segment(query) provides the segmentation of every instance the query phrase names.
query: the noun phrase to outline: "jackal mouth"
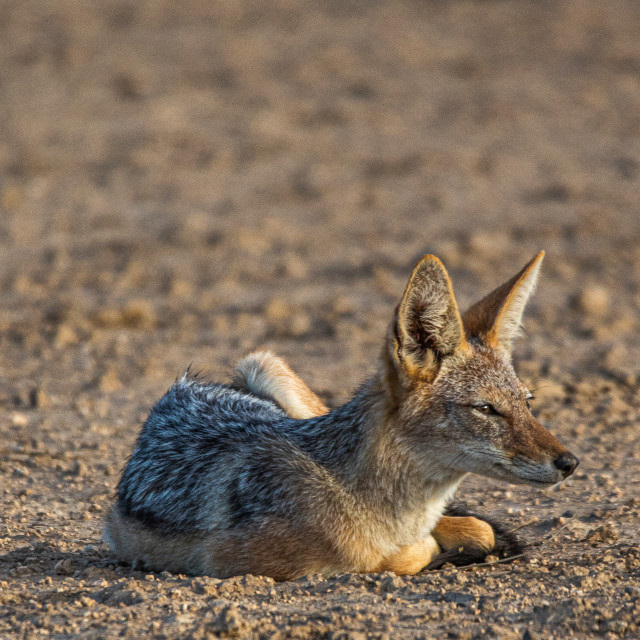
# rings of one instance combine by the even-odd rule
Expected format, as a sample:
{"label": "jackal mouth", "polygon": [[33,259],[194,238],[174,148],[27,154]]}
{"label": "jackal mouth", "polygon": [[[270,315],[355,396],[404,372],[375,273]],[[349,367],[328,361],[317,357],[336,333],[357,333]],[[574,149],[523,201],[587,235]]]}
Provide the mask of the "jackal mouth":
{"label": "jackal mouth", "polygon": [[520,482],[527,485],[537,487],[542,489],[547,488],[554,486],[562,480],[548,481],[544,481],[527,478],[520,478]]}
{"label": "jackal mouth", "polygon": [[531,464],[522,463],[518,464],[499,462],[492,465],[497,478],[516,484],[525,484],[541,488],[547,488],[555,485],[565,479],[562,473],[546,464],[542,464],[537,463]]}

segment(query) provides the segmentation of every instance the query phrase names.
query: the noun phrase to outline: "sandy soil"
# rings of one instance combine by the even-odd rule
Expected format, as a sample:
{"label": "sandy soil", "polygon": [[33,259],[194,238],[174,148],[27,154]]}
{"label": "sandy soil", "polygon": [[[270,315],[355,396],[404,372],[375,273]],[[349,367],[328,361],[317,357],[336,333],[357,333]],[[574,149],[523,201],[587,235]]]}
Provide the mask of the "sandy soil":
{"label": "sandy soil", "polygon": [[[307,638],[640,638],[640,295],[640,4],[633,0],[484,1],[328,0],[322,3],[184,0],[76,1],[6,0],[0,11],[0,637]],[[123,464],[149,406],[190,363],[214,379],[224,379],[232,362],[252,347],[269,346],[288,360],[332,405],[344,401],[370,368],[413,261],[425,251],[439,255],[449,267],[462,305],[506,279],[541,247],[549,253],[516,356],[522,378],[537,390],[536,412],[583,461],[574,477],[554,490],[540,491],[469,477],[459,493],[473,508],[502,519],[530,544],[527,557],[509,564],[425,573],[409,578],[381,575],[310,576],[287,584],[250,576],[224,580],[139,572],[117,564],[101,541],[102,522]]]}

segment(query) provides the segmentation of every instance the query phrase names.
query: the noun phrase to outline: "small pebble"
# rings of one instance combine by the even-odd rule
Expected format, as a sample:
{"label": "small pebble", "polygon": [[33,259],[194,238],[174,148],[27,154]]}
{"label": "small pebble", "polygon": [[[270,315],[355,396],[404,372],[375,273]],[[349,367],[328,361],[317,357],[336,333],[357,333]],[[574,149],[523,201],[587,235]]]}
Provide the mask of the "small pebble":
{"label": "small pebble", "polygon": [[67,576],[72,574],[72,563],[70,558],[65,558],[55,563],[54,570],[57,575]]}

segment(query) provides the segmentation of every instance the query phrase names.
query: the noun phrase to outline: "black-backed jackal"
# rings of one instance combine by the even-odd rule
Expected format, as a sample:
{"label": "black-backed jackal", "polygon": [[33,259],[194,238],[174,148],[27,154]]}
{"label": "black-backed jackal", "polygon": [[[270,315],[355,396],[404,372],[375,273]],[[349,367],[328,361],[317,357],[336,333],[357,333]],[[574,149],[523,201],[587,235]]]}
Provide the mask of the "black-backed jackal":
{"label": "black-backed jackal", "polygon": [[528,405],[531,394],[517,377],[511,363],[512,341],[518,332],[524,307],[536,284],[543,253],[538,254],[523,270],[460,316],[446,269],[437,258],[427,255],[415,267],[389,329],[375,375],[359,388],[352,400],[330,412],[281,359],[266,353],[251,354],[237,365],[235,385],[208,384],[186,377],[176,383],[151,411],[119,483],[117,501],[108,519],[104,536],[120,559],[141,561],[150,568],[223,577],[253,572],[285,580],[310,573],[393,571],[412,575],[427,566],[440,552],[468,546],[489,554],[495,542],[492,526],[473,517],[443,517],[446,506],[462,478],[469,472],[543,488],[569,477],[579,462],[532,416]]}

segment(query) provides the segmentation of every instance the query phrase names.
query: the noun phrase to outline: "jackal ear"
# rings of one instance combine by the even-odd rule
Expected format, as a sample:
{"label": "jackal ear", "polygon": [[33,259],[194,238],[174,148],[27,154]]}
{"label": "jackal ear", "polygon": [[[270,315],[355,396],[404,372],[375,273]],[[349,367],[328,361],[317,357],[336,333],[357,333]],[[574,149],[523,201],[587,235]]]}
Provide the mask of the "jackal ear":
{"label": "jackal ear", "polygon": [[542,250],[515,276],[497,288],[481,300],[470,307],[463,315],[463,321],[467,336],[479,338],[486,344],[493,347],[501,347],[511,354],[513,341],[520,332],[522,316],[525,307],[536,286],[542,261],[545,254]]}
{"label": "jackal ear", "polygon": [[437,371],[441,360],[466,346],[463,324],[453,292],[451,282],[446,270],[440,260],[434,256],[426,255],[419,261],[412,274],[396,313],[393,329],[393,349],[395,358],[409,376],[423,379],[433,377]]}

